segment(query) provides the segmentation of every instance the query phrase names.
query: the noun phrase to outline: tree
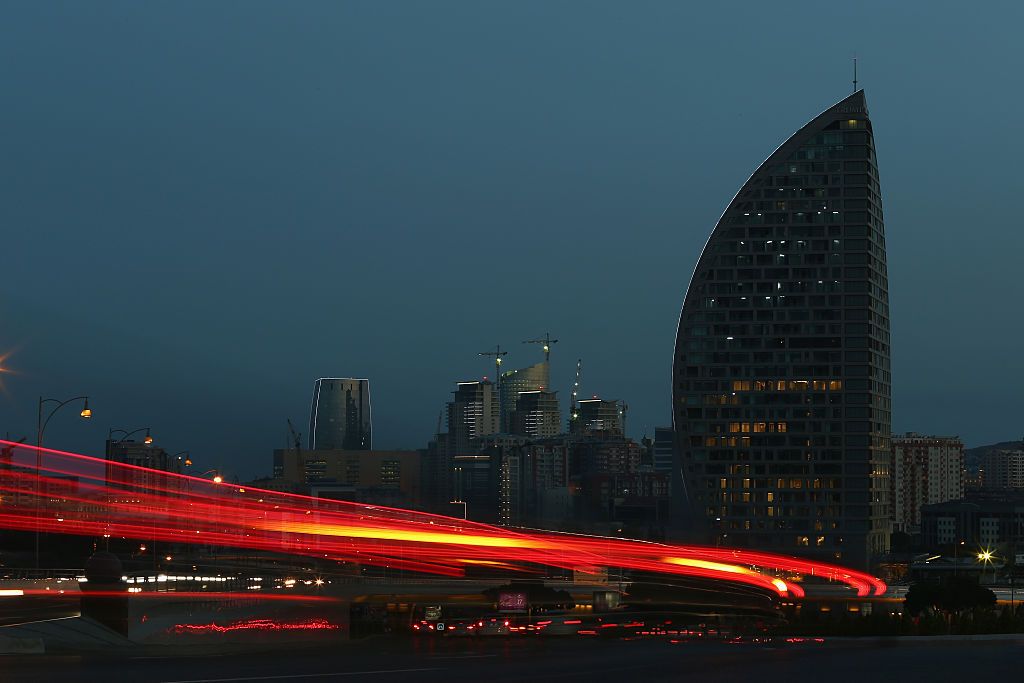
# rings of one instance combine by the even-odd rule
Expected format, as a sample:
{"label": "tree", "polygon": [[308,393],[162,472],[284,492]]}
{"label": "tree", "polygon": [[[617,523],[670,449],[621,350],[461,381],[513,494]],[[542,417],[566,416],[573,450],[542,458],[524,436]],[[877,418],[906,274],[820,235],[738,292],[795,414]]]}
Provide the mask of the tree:
{"label": "tree", "polygon": [[996,596],[992,591],[979,585],[974,578],[955,576],[942,580],[939,584],[925,583],[917,583],[912,585],[906,596],[905,603],[906,610],[914,615],[930,609],[938,610],[950,615],[977,608],[992,608],[996,602]]}

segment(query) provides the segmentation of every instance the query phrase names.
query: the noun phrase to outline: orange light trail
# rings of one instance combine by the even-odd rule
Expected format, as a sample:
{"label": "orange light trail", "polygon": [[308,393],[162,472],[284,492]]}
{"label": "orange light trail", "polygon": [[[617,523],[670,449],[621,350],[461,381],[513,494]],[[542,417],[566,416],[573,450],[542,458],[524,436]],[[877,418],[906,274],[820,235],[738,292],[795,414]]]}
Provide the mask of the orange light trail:
{"label": "orange light trail", "polygon": [[0,528],[91,536],[108,536],[262,550],[449,576],[463,576],[467,564],[533,573],[537,565],[572,570],[592,571],[603,566],[740,583],[791,597],[803,597],[803,588],[776,575],[780,572],[846,583],[860,595],[882,594],[887,586],[874,577],[844,567],[767,553],[735,549],[669,544],[538,531],[528,532],[409,510],[308,497],[222,483],[0,440],[6,455],[0,462]]}

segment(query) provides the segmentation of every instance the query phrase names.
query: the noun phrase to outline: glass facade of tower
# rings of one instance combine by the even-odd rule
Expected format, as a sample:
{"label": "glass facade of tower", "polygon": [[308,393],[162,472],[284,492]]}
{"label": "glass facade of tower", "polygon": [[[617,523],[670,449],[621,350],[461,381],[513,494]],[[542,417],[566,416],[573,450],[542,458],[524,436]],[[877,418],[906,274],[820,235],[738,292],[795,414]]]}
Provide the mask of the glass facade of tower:
{"label": "glass facade of tower", "polygon": [[371,450],[371,411],[368,379],[322,378],[315,381],[309,428],[309,449],[314,450],[343,449],[348,450]]}
{"label": "glass facade of tower", "polygon": [[756,170],[727,208],[702,252],[686,294],[677,336],[673,372],[673,415],[680,471],[694,525],[717,544],[806,554],[861,567],[887,548],[889,531],[890,393],[890,326],[885,245],[879,180],[872,129],[863,92],[858,90],[805,125]]}

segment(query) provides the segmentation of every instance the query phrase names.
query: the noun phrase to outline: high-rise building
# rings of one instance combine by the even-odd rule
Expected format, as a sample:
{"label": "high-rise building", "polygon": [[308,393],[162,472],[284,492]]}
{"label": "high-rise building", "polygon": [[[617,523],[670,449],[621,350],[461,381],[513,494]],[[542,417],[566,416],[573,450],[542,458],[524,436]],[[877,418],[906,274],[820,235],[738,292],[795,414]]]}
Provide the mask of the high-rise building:
{"label": "high-rise building", "polygon": [[321,378],[316,380],[314,387],[309,430],[309,450],[332,450],[336,449],[353,450],[370,450],[372,446],[371,433],[371,409],[368,379],[336,378]]}
{"label": "high-rise building", "polygon": [[589,435],[561,435],[536,440],[514,435],[495,435],[482,446],[479,455],[458,457],[454,459],[458,496],[469,502],[469,518],[481,521],[496,519],[499,523],[604,534],[613,533],[646,538],[659,536],[667,514],[669,474],[656,472],[645,460],[642,446],[618,433],[596,432]]}
{"label": "high-rise building", "polygon": [[924,436],[913,432],[892,438],[893,459],[892,484],[891,491],[894,529],[907,533],[916,533],[921,526],[921,506],[962,499],[964,494],[963,468],[964,464],[964,446],[958,437]]}
{"label": "high-rise building", "polygon": [[981,483],[983,489],[1024,489],[1024,450],[997,449],[988,451],[981,456]]}
{"label": "high-rise building", "polygon": [[547,360],[524,368],[506,371],[501,374],[500,383],[500,402],[501,416],[500,431],[511,431],[511,420],[512,412],[516,410],[519,393],[529,391],[541,391],[550,389],[550,366]]}
{"label": "high-rise building", "polygon": [[561,416],[556,392],[542,390],[520,391],[516,399],[515,409],[511,413],[507,431],[512,434],[523,435],[536,439],[555,436],[561,432]]}
{"label": "high-rise building", "polygon": [[725,545],[797,552],[866,567],[872,557],[887,550],[889,533],[890,365],[888,287],[880,186],[872,127],[863,91],[856,91],[804,125],[761,164],[728,205],[701,254],[688,287],[679,323],[673,367],[673,417],[694,530]]}
{"label": "high-rise building", "polygon": [[448,403],[447,412],[448,435],[447,447],[451,455],[474,455],[478,447],[473,441],[481,437],[497,433],[499,429],[499,415],[497,395],[493,382],[484,381],[459,382],[452,401]]}
{"label": "high-rise building", "polygon": [[[157,490],[156,497],[174,495],[173,487],[187,486],[183,481],[176,479],[167,479],[157,474],[154,470],[179,474],[184,470],[185,462],[182,458],[169,455],[166,450],[152,443],[108,439],[105,445],[107,483],[112,499],[118,502],[140,502],[138,492],[162,486],[168,490]],[[118,467],[112,463],[119,463],[134,466],[130,468]]]}
{"label": "high-rise building", "polygon": [[659,472],[671,473],[674,465],[674,432],[671,427],[656,427],[653,445],[653,465],[654,471]]}
{"label": "high-rise building", "polygon": [[594,432],[606,432],[612,434],[623,434],[623,413],[621,401],[596,398],[584,399],[577,402],[576,418],[571,422],[572,432],[579,434],[586,434]]}

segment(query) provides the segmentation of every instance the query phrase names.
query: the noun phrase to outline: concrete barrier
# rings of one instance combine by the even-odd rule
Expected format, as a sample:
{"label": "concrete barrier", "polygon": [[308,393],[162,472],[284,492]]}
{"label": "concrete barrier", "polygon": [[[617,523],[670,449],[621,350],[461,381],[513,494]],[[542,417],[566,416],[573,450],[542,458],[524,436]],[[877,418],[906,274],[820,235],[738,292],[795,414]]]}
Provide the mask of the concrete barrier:
{"label": "concrete barrier", "polygon": [[11,637],[0,635],[0,654],[7,655],[42,654],[46,651],[44,645],[42,638],[25,638]]}

